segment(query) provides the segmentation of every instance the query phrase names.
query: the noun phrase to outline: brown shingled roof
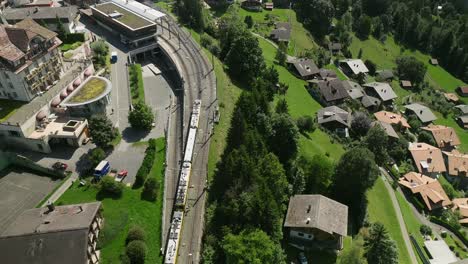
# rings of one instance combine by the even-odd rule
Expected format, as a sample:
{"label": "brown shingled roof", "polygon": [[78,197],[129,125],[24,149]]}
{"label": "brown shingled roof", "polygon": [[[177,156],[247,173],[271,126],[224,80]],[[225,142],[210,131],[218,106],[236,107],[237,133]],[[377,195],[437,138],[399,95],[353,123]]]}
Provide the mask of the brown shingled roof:
{"label": "brown shingled roof", "polygon": [[409,172],[399,179],[399,184],[411,190],[412,194],[420,194],[425,204],[429,210],[431,210],[450,205],[451,202],[438,180],[425,176],[425,175],[413,172]]}
{"label": "brown shingled roof", "polygon": [[456,146],[461,144],[460,140],[457,135],[454,129],[450,127],[439,125],[434,125],[431,124],[421,129],[431,132],[438,147],[443,148],[441,147],[452,146]]}
{"label": "brown shingled roof", "polygon": [[422,173],[426,171],[430,173],[432,172],[436,172],[438,173],[447,171],[446,169],[442,155],[442,153],[440,149],[425,143],[420,142],[416,143],[411,143],[408,149],[409,149],[413,158],[414,162],[417,167],[419,172]]}
{"label": "brown shingled roof", "polygon": [[392,124],[401,124],[403,127],[410,128],[410,126],[407,121],[402,115],[386,111],[381,111],[374,113],[374,115],[376,118],[378,120],[385,123]]}
{"label": "brown shingled roof", "polygon": [[456,150],[451,151],[453,152],[442,152],[447,156],[448,174],[451,176],[462,176],[463,174],[468,177],[468,154],[463,154]]}

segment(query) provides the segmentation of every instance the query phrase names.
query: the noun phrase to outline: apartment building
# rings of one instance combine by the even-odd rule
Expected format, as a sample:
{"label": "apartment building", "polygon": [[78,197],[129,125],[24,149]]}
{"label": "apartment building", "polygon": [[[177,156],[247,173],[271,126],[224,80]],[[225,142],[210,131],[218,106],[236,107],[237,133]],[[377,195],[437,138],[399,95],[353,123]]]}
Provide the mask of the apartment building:
{"label": "apartment building", "polygon": [[62,42],[57,38],[57,34],[41,26],[29,17],[13,25],[0,25],[0,98],[29,102],[49,89],[54,84],[58,81],[63,73],[62,60],[58,47]]}

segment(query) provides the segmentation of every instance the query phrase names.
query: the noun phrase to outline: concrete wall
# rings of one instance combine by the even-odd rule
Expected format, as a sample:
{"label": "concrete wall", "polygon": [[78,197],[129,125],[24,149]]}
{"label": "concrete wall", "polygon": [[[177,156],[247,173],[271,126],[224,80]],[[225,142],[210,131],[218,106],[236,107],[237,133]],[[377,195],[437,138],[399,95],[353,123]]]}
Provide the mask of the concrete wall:
{"label": "concrete wall", "polygon": [[[10,152],[0,151],[0,161],[2,158],[8,162],[8,163],[16,166],[30,169],[36,172],[48,175],[55,178],[64,178],[65,176],[64,172],[56,171],[52,169],[44,167],[27,158]],[[4,161],[3,164],[5,163]]]}

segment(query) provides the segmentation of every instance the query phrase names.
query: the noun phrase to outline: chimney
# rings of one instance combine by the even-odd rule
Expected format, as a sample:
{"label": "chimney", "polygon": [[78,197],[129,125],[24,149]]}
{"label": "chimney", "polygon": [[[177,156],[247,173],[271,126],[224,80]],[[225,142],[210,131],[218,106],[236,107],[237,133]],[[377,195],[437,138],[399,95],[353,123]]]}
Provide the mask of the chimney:
{"label": "chimney", "polygon": [[52,202],[48,201],[47,206],[49,212],[51,212],[55,210],[55,206]]}

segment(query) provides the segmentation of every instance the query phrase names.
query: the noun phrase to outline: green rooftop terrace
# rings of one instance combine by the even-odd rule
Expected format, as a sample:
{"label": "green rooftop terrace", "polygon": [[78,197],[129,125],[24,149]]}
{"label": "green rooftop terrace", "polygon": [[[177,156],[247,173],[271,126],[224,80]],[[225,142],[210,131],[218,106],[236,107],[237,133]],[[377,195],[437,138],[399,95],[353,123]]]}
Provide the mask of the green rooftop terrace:
{"label": "green rooftop terrace", "polygon": [[154,24],[153,22],[146,19],[137,15],[134,13],[113,3],[110,2],[97,5],[94,8],[108,15],[117,12],[121,14],[122,16],[113,19],[118,21],[124,24],[133,29],[136,29],[142,27],[149,26]]}
{"label": "green rooftop terrace", "polygon": [[16,101],[9,99],[0,99],[0,122],[4,122],[4,121],[8,120],[9,117],[15,113],[17,109],[18,109],[23,105],[26,103],[22,102]]}
{"label": "green rooftop terrace", "polygon": [[101,95],[106,89],[107,84],[104,80],[96,78],[97,77],[93,77],[87,81],[77,92],[73,94],[71,98],[67,100],[67,103],[74,103],[72,104],[86,102],[95,98]]}

